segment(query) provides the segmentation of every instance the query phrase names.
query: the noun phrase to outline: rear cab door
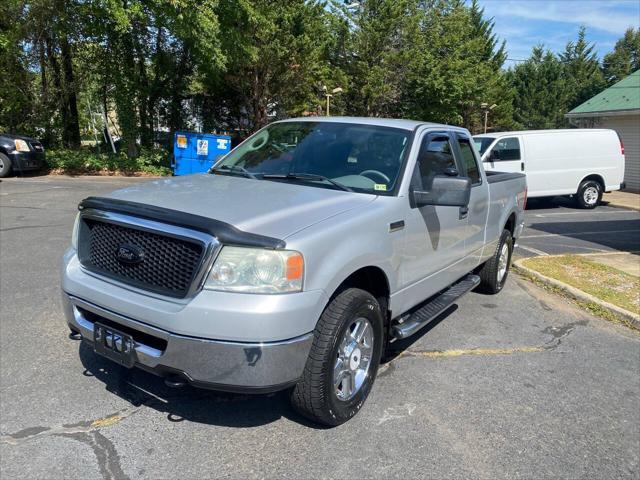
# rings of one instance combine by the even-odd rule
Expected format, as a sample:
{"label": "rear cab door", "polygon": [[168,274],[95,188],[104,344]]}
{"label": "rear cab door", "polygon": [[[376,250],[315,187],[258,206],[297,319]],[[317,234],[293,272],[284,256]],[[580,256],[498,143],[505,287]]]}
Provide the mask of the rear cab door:
{"label": "rear cab door", "polygon": [[454,146],[459,165],[461,166],[460,175],[470,177],[472,184],[470,198],[467,210],[467,221],[465,245],[465,262],[472,270],[480,261],[485,241],[486,225],[489,209],[490,196],[488,183],[480,167],[480,159],[473,147],[473,140],[466,132],[456,131],[454,135]]}

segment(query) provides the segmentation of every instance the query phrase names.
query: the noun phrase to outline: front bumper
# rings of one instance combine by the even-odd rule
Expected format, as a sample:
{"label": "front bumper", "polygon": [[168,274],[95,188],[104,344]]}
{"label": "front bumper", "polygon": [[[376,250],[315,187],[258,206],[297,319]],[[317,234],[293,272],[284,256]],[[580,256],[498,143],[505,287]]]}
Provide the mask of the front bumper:
{"label": "front bumper", "polygon": [[32,151],[26,152],[21,152],[15,151],[9,154],[12,164],[13,171],[19,171],[36,170],[43,167],[45,159],[45,153]]}
{"label": "front bumper", "polygon": [[295,383],[301,377],[313,340],[313,333],[282,341],[253,343],[213,340],[175,334],[140,322],[108,310],[63,292],[63,306],[67,323],[72,330],[81,334],[83,340],[91,344],[94,340],[93,333],[94,322],[107,323],[132,335],[135,343],[136,366],[162,377],[178,378],[199,387],[225,391],[260,393],[281,390]]}

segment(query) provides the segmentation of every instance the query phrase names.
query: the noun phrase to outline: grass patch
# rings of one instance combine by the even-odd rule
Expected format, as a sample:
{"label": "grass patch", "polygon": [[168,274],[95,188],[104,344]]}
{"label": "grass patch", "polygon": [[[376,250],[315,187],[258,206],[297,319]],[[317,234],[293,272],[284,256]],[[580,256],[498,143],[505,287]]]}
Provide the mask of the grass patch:
{"label": "grass patch", "polygon": [[640,314],[640,278],[607,265],[592,261],[588,257],[572,255],[553,257],[537,257],[524,260],[522,265],[537,271],[541,274],[555,279],[579,289],[602,300],[625,309],[636,314]]}

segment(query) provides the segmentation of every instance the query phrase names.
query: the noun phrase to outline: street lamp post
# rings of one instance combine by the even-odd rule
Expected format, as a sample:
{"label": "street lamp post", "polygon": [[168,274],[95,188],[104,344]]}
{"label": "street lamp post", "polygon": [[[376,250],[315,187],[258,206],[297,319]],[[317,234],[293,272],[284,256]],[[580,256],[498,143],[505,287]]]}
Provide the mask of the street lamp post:
{"label": "street lamp post", "polygon": [[484,131],[485,135],[487,133],[488,115],[493,109],[497,107],[497,104],[493,104],[489,106],[489,105],[490,104],[482,102],[480,106],[484,114]]}
{"label": "street lamp post", "polygon": [[326,85],[324,85],[323,88],[324,93],[326,97],[326,116],[330,116],[330,98],[335,94],[343,92],[343,90],[341,87],[337,87],[333,89],[330,93]]}

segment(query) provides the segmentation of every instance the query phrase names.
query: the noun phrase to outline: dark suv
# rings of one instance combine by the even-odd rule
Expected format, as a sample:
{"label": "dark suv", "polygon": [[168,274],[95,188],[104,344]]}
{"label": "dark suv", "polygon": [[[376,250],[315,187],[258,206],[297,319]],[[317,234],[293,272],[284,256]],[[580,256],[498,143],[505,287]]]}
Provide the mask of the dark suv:
{"label": "dark suv", "polygon": [[0,134],[0,178],[9,176],[13,170],[20,172],[30,170],[35,170],[43,167],[45,156],[44,149],[42,145],[39,141],[29,137],[7,134]]}

